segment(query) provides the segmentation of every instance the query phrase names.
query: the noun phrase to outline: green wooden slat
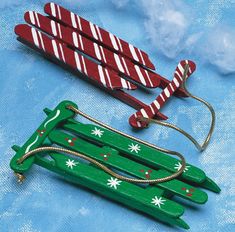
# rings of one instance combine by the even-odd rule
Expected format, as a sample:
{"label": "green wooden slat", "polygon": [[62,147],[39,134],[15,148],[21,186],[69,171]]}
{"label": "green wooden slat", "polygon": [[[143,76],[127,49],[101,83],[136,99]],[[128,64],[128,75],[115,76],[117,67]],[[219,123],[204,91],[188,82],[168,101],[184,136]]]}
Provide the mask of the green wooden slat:
{"label": "green wooden slat", "polygon": [[[49,134],[49,139],[54,143],[58,144],[63,147],[79,152],[97,160],[102,163],[120,170],[137,177],[141,179],[146,179],[146,172],[151,170],[151,179],[154,179],[164,177],[170,175],[170,173],[164,170],[158,171],[143,165],[119,155],[119,153],[117,150],[107,147],[99,147],[78,137],[74,137],[68,134],[61,131],[55,130]],[[196,203],[200,203],[201,204],[207,202],[207,194],[199,189],[195,188],[190,185],[185,183],[178,180],[174,180],[166,182],[160,183],[156,186],[162,187],[162,188],[180,196]],[[71,143],[67,142],[71,140]]]}
{"label": "green wooden slat", "polygon": [[[65,123],[63,126],[65,129],[76,133],[103,144],[114,148],[122,152],[143,162],[148,165],[151,165],[158,168],[162,168],[166,170],[171,172],[175,172],[181,163],[176,159],[170,156],[145,145],[136,142],[136,141],[132,140],[96,125],[87,124],[83,124],[72,119],[69,120],[70,123]],[[205,181],[206,177],[205,173],[200,169],[194,166],[187,164],[185,171],[182,175],[182,178],[189,181],[197,183],[201,183]],[[101,130],[101,135],[94,135],[100,133]]]}
{"label": "green wooden slat", "polygon": [[[207,199],[207,194],[197,188],[193,187],[188,183],[209,189],[216,192],[220,192],[220,188],[209,178],[205,174],[202,170],[189,164],[188,163],[184,173],[180,176],[180,180],[176,179],[156,185],[149,186],[146,188],[130,183],[123,181],[116,188],[107,185],[108,178],[110,181],[116,179],[97,167],[91,164],[79,163],[78,159],[58,153],[50,154],[54,160],[50,160],[43,158],[41,153],[29,158],[19,165],[16,161],[27,152],[35,148],[47,145],[51,146],[51,141],[62,146],[82,153],[112,167],[138,178],[147,179],[146,174],[139,170],[152,170],[150,179],[154,179],[164,177],[174,172],[179,168],[180,164],[177,159],[135,141],[103,128],[95,125],[83,124],[73,119],[75,113],[65,107],[72,104],[77,109],[76,104],[68,101],[63,101],[52,111],[48,109],[44,110],[47,115],[45,120],[22,147],[14,145],[13,148],[17,153],[12,159],[10,165],[15,172],[24,173],[35,163],[54,172],[66,177],[71,181],[80,184],[96,191],[107,197],[146,213],[162,221],[188,229],[189,227],[180,217],[184,210],[182,206],[166,198],[176,195],[186,198],[198,203],[204,203]],[[81,136],[74,142],[74,146],[70,146],[68,139],[72,140],[73,134]],[[108,160],[104,160],[105,153],[110,153]],[[70,134],[61,131],[60,129],[67,130]],[[186,180],[187,184],[182,181]]]}
{"label": "green wooden slat", "polygon": [[[121,203],[141,211],[152,216],[157,219],[171,224],[180,226],[184,228],[189,228],[187,224],[183,220],[179,218],[183,213],[184,209],[181,205],[163,197],[164,196],[159,195],[159,190],[151,187],[146,189],[141,187],[124,181],[120,181],[114,178],[108,174],[96,168],[87,164],[79,163],[79,159],[75,159],[56,153],[51,154],[51,157],[55,160],[55,164],[53,164],[53,168],[55,172],[65,175],[68,175],[70,180],[73,175],[74,181],[95,191],[107,197],[115,200]],[[47,168],[53,163],[50,161],[45,161],[45,159],[37,157],[36,163],[44,167]],[[51,170],[51,166],[49,169]],[[114,180],[113,182],[112,177]]]}
{"label": "green wooden slat", "polygon": [[[10,163],[10,167],[16,172],[22,173],[27,171],[30,168],[34,161],[34,157],[31,157],[24,161],[24,163],[20,165],[17,164],[17,160],[21,157],[26,153],[31,150],[41,146],[44,141],[51,130],[52,130],[61,122],[74,116],[74,112],[70,110],[66,109],[66,105],[71,105],[71,104],[76,107],[76,106],[73,102],[67,101],[63,101],[52,111],[49,113],[47,117],[43,122],[33,134],[22,147],[18,150],[16,154],[12,159]],[[13,146],[14,149],[17,146]]]}
{"label": "green wooden slat", "polygon": [[208,177],[207,177],[205,181],[201,184],[201,187],[205,188],[214,192],[219,193],[221,190],[219,186],[211,179]]}

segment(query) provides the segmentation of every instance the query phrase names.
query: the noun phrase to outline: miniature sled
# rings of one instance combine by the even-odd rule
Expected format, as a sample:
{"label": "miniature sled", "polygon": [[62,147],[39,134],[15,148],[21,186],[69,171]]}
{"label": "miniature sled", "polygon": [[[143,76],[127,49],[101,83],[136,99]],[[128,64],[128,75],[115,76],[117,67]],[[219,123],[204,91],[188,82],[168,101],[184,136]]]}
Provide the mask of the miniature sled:
{"label": "miniature sled", "polygon": [[[34,163],[61,175],[71,181],[86,187],[102,195],[129,207],[145,213],[158,220],[187,229],[190,227],[180,218],[184,211],[184,207],[178,203],[174,202],[172,197],[177,196],[198,204],[204,204],[208,197],[206,193],[198,188],[199,187],[216,192],[220,191],[219,187],[200,169],[190,164],[185,164],[180,176],[169,181],[164,181],[157,184],[140,185],[126,181],[121,180],[108,173],[100,168],[108,167],[133,177],[137,178],[141,181],[150,181],[155,178],[164,178],[182,169],[182,164],[179,160],[168,155],[161,151],[161,149],[131,136],[119,134],[115,129],[107,129],[109,126],[102,127],[95,124],[84,124],[74,119],[78,109],[74,102],[62,101],[54,110],[44,109],[47,117],[43,122],[22,147],[14,145],[13,149],[17,152],[11,161],[10,165],[18,177],[21,182],[23,179],[23,174],[29,170]],[[75,157],[75,152],[79,152],[82,158],[93,162],[83,162],[83,159]],[[69,157],[66,153],[72,154]]]}
{"label": "miniature sled", "polygon": [[[153,71],[155,68],[153,64],[146,53],[123,40],[64,8],[54,3],[47,3],[44,8],[45,12],[49,16],[45,16],[33,11],[26,12],[24,17],[27,24],[20,24],[15,27],[15,32],[18,36],[18,40],[42,53],[48,58],[78,74],[88,80],[102,88],[115,97],[136,109],[138,111],[129,117],[129,121],[130,125],[135,128],[143,128],[147,127],[149,123],[155,119],[160,120],[165,120],[169,118],[159,111],[173,94],[178,97],[193,97],[186,89],[182,88],[183,83],[195,70],[196,66],[194,62],[189,60],[182,60],[178,65],[174,73],[174,79],[170,81]],[[141,87],[148,88],[155,88],[159,87],[164,90],[151,104],[147,105],[130,95],[124,90],[134,90]],[[157,123],[177,130],[189,138],[200,150],[204,149],[209,141],[210,137],[206,139],[207,143],[200,146],[190,135],[178,128],[167,123],[157,121]],[[188,68],[185,80],[183,77],[186,64]],[[210,133],[212,133],[214,123],[212,118]],[[210,107],[206,105],[211,111]]]}

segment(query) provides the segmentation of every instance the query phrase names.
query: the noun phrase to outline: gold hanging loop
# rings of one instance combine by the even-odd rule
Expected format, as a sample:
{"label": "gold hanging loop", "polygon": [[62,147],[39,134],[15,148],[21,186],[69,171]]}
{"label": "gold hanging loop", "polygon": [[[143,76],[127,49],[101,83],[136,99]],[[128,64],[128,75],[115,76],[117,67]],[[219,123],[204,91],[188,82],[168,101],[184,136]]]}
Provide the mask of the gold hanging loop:
{"label": "gold hanging loop", "polygon": [[143,117],[139,117],[139,120],[148,123],[155,123],[175,130],[187,137],[197,148],[200,151],[204,151],[205,149],[208,145],[212,136],[214,130],[215,124],[215,112],[212,106],[207,102],[205,100],[194,95],[189,92],[186,86],[186,82],[188,66],[187,64],[184,70],[184,72],[182,86],[181,86],[185,91],[188,96],[204,104],[209,110],[211,114],[211,123],[210,128],[205,140],[204,141],[201,146],[197,141],[197,140],[188,133],[182,129],[173,124],[166,122],[150,118]]}
{"label": "gold hanging loop", "polygon": [[81,111],[77,109],[71,105],[68,105],[67,108],[93,122],[107,129],[112,131],[125,137],[133,140],[137,142],[158,150],[159,151],[175,156],[177,156],[180,160],[181,164],[181,168],[174,173],[168,176],[161,178],[151,180],[147,180],[132,178],[127,177],[119,174],[113,171],[101,163],[92,158],[89,157],[85,155],[68,149],[56,147],[40,147],[32,150],[26,153],[17,161],[19,165],[23,163],[23,161],[29,157],[41,152],[54,151],[70,154],[79,157],[88,161],[94,164],[109,174],[121,180],[134,183],[155,184],[165,182],[174,179],[182,174],[186,166],[186,162],[184,156],[182,155],[178,152],[162,148],[142,140],[134,137],[109,126],[95,119]]}

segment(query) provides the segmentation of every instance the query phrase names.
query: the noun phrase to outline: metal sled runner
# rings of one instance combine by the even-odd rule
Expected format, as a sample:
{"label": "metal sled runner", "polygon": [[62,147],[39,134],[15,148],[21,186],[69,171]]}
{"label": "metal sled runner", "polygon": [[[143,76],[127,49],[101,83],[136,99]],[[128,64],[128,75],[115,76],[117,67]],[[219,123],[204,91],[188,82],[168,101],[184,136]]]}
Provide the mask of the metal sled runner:
{"label": "metal sled runner", "polygon": [[[190,164],[183,164],[177,159],[169,156],[153,145],[135,138],[115,132],[115,129],[107,129],[108,126],[102,127],[95,124],[84,124],[74,119],[75,115],[79,111],[74,102],[64,101],[59,104],[54,110],[44,109],[47,117],[43,122],[22,147],[14,145],[13,149],[17,152],[11,161],[10,165],[18,177],[21,182],[23,179],[23,174],[29,171],[30,167],[34,164],[41,166],[65,177],[69,180],[84,186],[102,195],[129,207],[145,213],[161,221],[187,229],[190,227],[180,218],[184,211],[183,206],[175,202],[171,198],[175,195],[190,201],[200,204],[204,204],[208,197],[206,193],[198,188],[199,187],[216,192],[220,191],[219,187],[200,169]],[[144,181],[151,183],[152,179],[157,178],[162,181],[156,184],[141,185],[120,179],[114,175],[110,175],[107,169],[104,172],[104,167],[108,167],[138,179]],[[164,178],[174,174],[181,169],[181,175],[165,182]],[[88,162],[82,162],[84,157]],[[75,155],[80,154],[81,159]],[[129,180],[128,176],[123,178]]]}
{"label": "metal sled runner", "polygon": [[[84,78],[99,86],[112,95],[131,106],[138,111],[128,118],[130,125],[135,128],[145,128],[152,121],[157,119],[159,124],[175,129],[182,133],[181,129],[166,123],[162,123],[158,120],[166,120],[168,117],[162,114],[160,111],[170,97],[173,95],[180,97],[193,97],[186,89],[182,88],[183,82],[195,71],[196,67],[193,61],[187,60],[182,60],[178,65],[174,73],[174,78],[170,81],[153,71],[155,68],[148,56],[145,52],[110,33],[77,15],[54,3],[47,3],[44,8],[45,12],[49,16],[44,16],[36,12],[30,11],[25,13],[25,21],[29,24],[20,24],[15,27],[15,33],[19,36],[18,40],[35,49],[54,61],[80,75],[83,74]],[[147,105],[132,96],[123,90],[134,90],[140,87],[149,88],[161,87],[163,91],[151,104]],[[200,101],[209,108],[212,114],[212,123],[211,128],[205,143],[201,146],[189,135],[185,131],[183,134],[187,136],[200,150],[204,149],[208,143],[214,127],[214,114],[212,107],[205,103],[205,101]],[[183,77],[186,64],[188,68],[185,79]]]}

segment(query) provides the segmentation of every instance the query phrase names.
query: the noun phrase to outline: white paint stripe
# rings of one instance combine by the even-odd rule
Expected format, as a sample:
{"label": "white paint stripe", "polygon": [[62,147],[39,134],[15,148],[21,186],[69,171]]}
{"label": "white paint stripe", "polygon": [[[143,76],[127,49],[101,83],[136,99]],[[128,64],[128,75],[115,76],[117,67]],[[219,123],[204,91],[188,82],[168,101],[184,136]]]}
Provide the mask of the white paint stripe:
{"label": "white paint stripe", "polygon": [[122,56],[122,61],[123,63],[127,74],[130,76],[130,74],[126,63],[124,58]]}
{"label": "white paint stripe", "polygon": [[112,33],[109,33],[110,38],[112,43],[112,45],[115,50],[119,50],[119,49],[116,42],[115,37]]}
{"label": "white paint stripe", "polygon": [[40,27],[40,22],[38,16],[38,15],[35,11],[35,15],[38,26]]}
{"label": "white paint stripe", "polygon": [[145,70],[145,72],[147,76],[151,87],[153,87],[153,84],[149,76],[149,74],[147,70]]}
{"label": "white paint stripe", "polygon": [[80,72],[81,70],[82,72],[81,65],[78,54],[76,53],[78,52],[74,52],[74,56],[77,68]]}
{"label": "white paint stripe", "polygon": [[174,77],[173,81],[178,89],[179,86],[179,83],[177,79],[175,78]]}
{"label": "white paint stripe", "polygon": [[139,60],[134,47],[133,45],[129,44],[129,47],[132,55],[134,59],[134,60],[139,61]]}
{"label": "white paint stripe", "polygon": [[102,46],[99,46],[100,49],[104,60],[105,62],[106,64],[107,62],[104,51]]}
{"label": "white paint stripe", "polygon": [[182,76],[180,75],[178,71],[175,71],[175,74],[180,78],[178,79],[183,80]]}
{"label": "white paint stripe", "polygon": [[34,44],[38,47],[39,47],[39,43],[37,33],[35,29],[36,28],[31,28],[31,32],[33,37]]}
{"label": "white paint stripe", "polygon": [[121,78],[119,79],[121,79],[121,83],[123,88],[128,89],[127,83],[125,79]]}
{"label": "white paint stripe", "polygon": [[134,66],[137,73],[140,79],[141,83],[145,86],[146,86],[146,83],[144,78],[138,65],[136,65]]}
{"label": "white paint stripe", "polygon": [[95,26],[99,36],[99,38],[102,42],[103,41],[102,38],[99,27],[97,25]]}
{"label": "white paint stripe", "polygon": [[153,102],[157,109],[159,110],[160,109],[160,105],[157,100],[154,100]]}
{"label": "white paint stripe", "polygon": [[[192,72],[192,71],[189,65],[189,69],[190,75]],[[189,64],[188,60],[185,60],[186,64]]]}
{"label": "white paint stripe", "polygon": [[60,7],[61,6],[57,5],[58,15],[59,13],[59,19],[61,19],[61,16]]}
{"label": "white paint stripe", "polygon": [[78,48],[79,46],[78,42],[77,33],[75,32],[73,32],[72,35],[74,46]]}
{"label": "white paint stripe", "polygon": [[129,81],[127,81],[128,87],[130,89],[131,89],[131,85]]}
{"label": "white paint stripe", "polygon": [[62,56],[63,61],[66,62],[65,60],[63,48],[61,44],[59,44],[60,49]]}
{"label": "white paint stripe", "polygon": [[[140,127],[141,127],[141,125],[140,121],[136,120],[137,126]],[[135,112],[134,116],[137,120],[137,114]]]}
{"label": "white paint stripe", "polygon": [[155,114],[155,112],[151,104],[149,106],[153,115]]}
{"label": "white paint stripe", "polygon": [[117,40],[120,48],[123,53],[123,51],[122,45],[119,38],[117,36],[116,38]]}
{"label": "white paint stripe", "polygon": [[56,17],[56,15],[55,4],[54,3],[50,3],[50,5],[51,11],[53,16]]}
{"label": "white paint stripe", "polygon": [[41,44],[44,51],[45,51],[44,41],[43,40],[41,32],[40,31],[38,32]]}
{"label": "white paint stripe", "polygon": [[161,99],[165,102],[165,98],[163,97],[162,92],[160,95]]}
{"label": "white paint stripe", "polygon": [[184,74],[184,69],[180,63],[178,66],[178,67],[182,75]]}
{"label": "white paint stripe", "polygon": [[56,28],[55,21],[51,20],[51,26],[52,32],[54,36],[57,36],[57,32]]}
{"label": "white paint stripe", "polygon": [[117,65],[119,70],[123,73],[125,73],[125,72],[121,63],[119,56],[115,53],[114,54],[115,61]]}
{"label": "white paint stripe", "polygon": [[106,76],[107,76],[110,87],[113,88],[110,77],[109,73],[107,69],[105,69]]}
{"label": "white paint stripe", "polygon": [[98,43],[93,43],[94,48],[96,56],[99,60],[101,60],[101,56],[98,45],[96,44]]}
{"label": "white paint stripe", "polygon": [[80,57],[82,57],[82,61],[84,69],[85,74],[88,75],[87,72],[85,61],[83,56]]}
{"label": "white paint stripe", "polygon": [[142,53],[138,47],[138,51],[140,55],[143,65],[145,65],[145,63],[144,59],[142,55]]}
{"label": "white paint stripe", "polygon": [[44,127],[46,128],[48,124],[59,116],[61,111],[59,110],[57,110],[55,115],[50,119],[44,123]]}
{"label": "white paint stripe", "polygon": [[28,145],[25,151],[26,154],[30,149],[37,141],[39,137],[38,135],[35,140],[30,144]]}
{"label": "white paint stripe", "polygon": [[97,41],[98,39],[98,37],[93,23],[89,22],[91,31],[93,36]]}
{"label": "white paint stripe", "polygon": [[75,28],[77,28],[77,23],[76,22],[74,13],[70,12],[72,13],[70,13],[71,17],[72,26]]}
{"label": "white paint stripe", "polygon": [[169,98],[170,97],[170,93],[168,89],[168,85],[164,90],[164,92],[167,98]]}
{"label": "white paint stripe", "polygon": [[35,25],[35,20],[34,15],[32,11],[29,11],[30,22],[34,25]]}
{"label": "white paint stripe", "polygon": [[169,85],[172,91],[174,92],[175,90],[172,85],[172,83],[169,84]]}
{"label": "white paint stripe", "polygon": [[55,56],[59,59],[60,59],[58,51],[58,48],[55,40],[52,40],[52,44]]}
{"label": "white paint stripe", "polygon": [[57,23],[59,31],[59,35],[61,39],[63,37],[61,32],[61,28],[59,23]]}
{"label": "white paint stripe", "polygon": [[80,18],[77,14],[76,17],[77,15],[78,26],[79,24],[79,30],[82,31],[82,26]]}
{"label": "white paint stripe", "polygon": [[149,117],[144,109],[141,109],[140,111],[145,118],[149,118]]}
{"label": "white paint stripe", "polygon": [[77,15],[78,26],[80,31],[82,31],[82,26],[80,18],[77,14],[76,17]]}
{"label": "white paint stripe", "polygon": [[80,34],[79,37],[80,44],[82,48],[83,51],[84,49],[82,38]]}
{"label": "white paint stripe", "polygon": [[98,65],[98,69],[101,83],[106,87],[106,83],[103,71],[103,67],[100,65]]}

